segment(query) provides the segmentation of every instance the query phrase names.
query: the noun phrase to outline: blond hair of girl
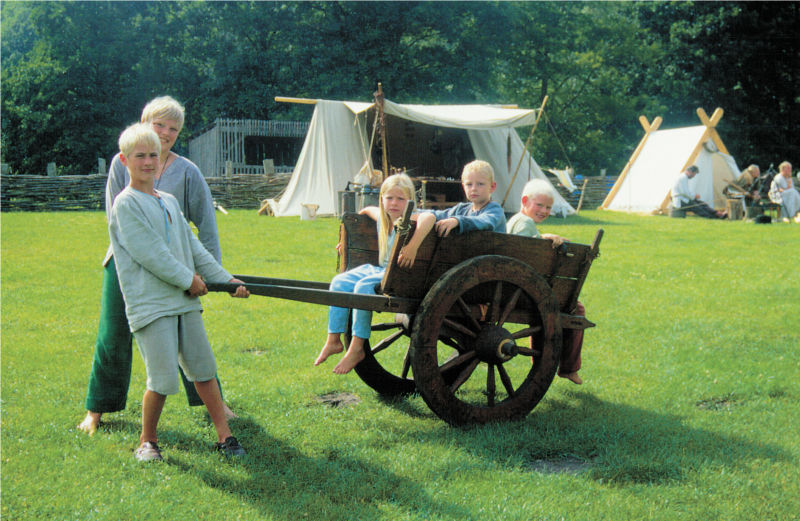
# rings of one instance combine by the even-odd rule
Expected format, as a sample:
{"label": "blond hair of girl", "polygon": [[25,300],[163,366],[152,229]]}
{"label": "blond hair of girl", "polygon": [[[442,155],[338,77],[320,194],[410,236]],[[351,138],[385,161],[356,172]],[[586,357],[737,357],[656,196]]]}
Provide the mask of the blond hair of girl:
{"label": "blond hair of girl", "polygon": [[384,259],[388,253],[387,250],[388,237],[393,226],[394,225],[384,207],[383,198],[386,193],[394,188],[400,188],[407,199],[416,203],[414,185],[410,177],[406,174],[401,173],[389,176],[381,185],[379,200],[380,219],[379,226],[379,259]]}

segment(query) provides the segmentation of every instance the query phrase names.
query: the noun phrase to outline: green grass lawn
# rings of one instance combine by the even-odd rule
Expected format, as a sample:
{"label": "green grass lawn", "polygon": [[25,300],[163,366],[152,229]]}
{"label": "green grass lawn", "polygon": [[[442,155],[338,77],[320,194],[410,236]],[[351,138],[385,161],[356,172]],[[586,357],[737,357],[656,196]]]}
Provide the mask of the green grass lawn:
{"label": "green grass lawn", "polygon": [[[456,429],[439,420],[417,396],[394,402],[383,401],[354,374],[335,376],[330,362],[315,369],[312,364],[325,338],[326,310],[323,306],[258,297],[240,301],[219,293],[204,297],[205,318],[227,400],[240,416],[231,426],[250,454],[244,461],[226,462],[211,452],[214,430],[202,408],[187,408],[183,393],[169,398],[159,427],[165,462],[145,465],[135,462],[145,370],[137,353],[127,410],[107,416],[98,433],[90,438],[74,428],[84,415],[83,405],[97,325],[103,256],[108,242],[103,212],[2,213],[2,519],[60,520],[183,519],[232,520],[378,520],[779,520],[800,519],[800,272],[800,226],[667,218],[588,211],[566,220],[552,219],[540,228],[588,244],[600,226],[607,232],[580,298],[596,328],[588,330],[583,354],[582,387],[557,378],[540,404],[521,422]],[[326,281],[335,273],[338,220],[258,217],[253,210],[218,216],[225,267],[234,273]],[[334,409],[314,399],[329,392],[355,393],[360,403]]]}

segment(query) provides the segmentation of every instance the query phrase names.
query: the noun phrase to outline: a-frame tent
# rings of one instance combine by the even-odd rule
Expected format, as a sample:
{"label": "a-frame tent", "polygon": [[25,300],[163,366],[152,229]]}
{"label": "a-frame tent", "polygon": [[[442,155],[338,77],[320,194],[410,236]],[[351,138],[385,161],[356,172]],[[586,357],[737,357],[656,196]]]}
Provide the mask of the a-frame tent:
{"label": "a-frame tent", "polygon": [[703,125],[664,130],[658,130],[663,118],[657,116],[651,125],[643,115],[639,119],[645,134],[601,206],[602,209],[639,213],[665,213],[670,203],[670,191],[677,177],[689,166],[695,164],[700,171],[690,182],[690,189],[700,195],[701,199],[716,209],[723,210],[727,203],[722,190],[739,176],[740,170],[715,129],[723,114],[722,108],[717,108],[710,119],[702,108],[697,108],[697,114]]}
{"label": "a-frame tent", "polygon": [[[367,114],[376,107],[374,103],[322,100],[304,100],[316,104],[306,138],[290,181],[279,201],[271,201],[270,206],[275,216],[298,216],[304,203],[318,205],[317,214],[336,214],[336,196],[353,180],[367,160],[371,165],[370,142],[370,124],[374,119]],[[528,180],[533,178],[548,179],[526,150],[514,127],[535,125],[537,111],[484,105],[404,105],[385,100],[383,108],[386,115],[401,123],[428,126],[428,135],[439,136],[458,131],[471,149],[469,156],[489,162],[494,168],[497,186],[492,199],[501,204],[508,213],[519,211],[522,188]],[[554,189],[556,197],[552,214],[562,216],[576,212]],[[426,142],[417,145],[430,148],[435,144]],[[394,162],[403,158],[390,158],[395,166],[405,166]],[[458,172],[454,171],[449,175],[458,179]],[[389,135],[390,152],[393,136]]]}

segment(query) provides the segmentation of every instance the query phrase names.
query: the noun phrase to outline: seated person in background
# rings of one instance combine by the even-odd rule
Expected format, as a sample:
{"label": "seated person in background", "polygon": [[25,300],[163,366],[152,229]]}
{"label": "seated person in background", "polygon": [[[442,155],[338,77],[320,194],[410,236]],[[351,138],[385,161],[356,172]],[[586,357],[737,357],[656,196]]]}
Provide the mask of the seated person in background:
{"label": "seated person in background", "polygon": [[674,184],[671,191],[672,204],[674,209],[690,210],[698,216],[708,218],[725,218],[727,213],[714,210],[706,203],[700,200],[700,196],[689,189],[689,180],[695,177],[699,173],[699,168],[695,165],[690,165],[684,172],[679,175]]}
{"label": "seated person in background", "polygon": [[[562,237],[554,234],[541,234],[536,227],[550,215],[555,198],[553,190],[547,180],[535,179],[528,182],[523,189],[520,212],[511,217],[507,224],[507,233],[551,240],[554,248],[562,244],[567,240]],[[562,341],[562,348],[558,376],[569,380],[576,384],[582,384],[582,380],[578,374],[581,364],[581,353],[584,334],[583,330],[564,329]],[[581,302],[577,302],[575,310],[570,310],[573,315],[585,316],[585,309]]]}
{"label": "seated person in background", "polygon": [[748,218],[753,218],[764,213],[759,204],[761,197],[758,188],[758,181],[760,177],[760,169],[758,165],[752,164],[742,171],[735,182],[730,184],[724,188],[723,192],[727,197],[739,195],[744,197],[745,207]]}
{"label": "seated person in background", "polygon": [[435,228],[439,236],[447,236],[454,228],[458,234],[476,230],[487,230],[504,233],[506,228],[505,214],[502,207],[490,198],[496,187],[493,169],[487,161],[475,160],[464,166],[461,177],[463,190],[469,202],[463,202],[449,209],[431,211],[436,219]]}
{"label": "seated person in background", "polygon": [[791,218],[800,224],[800,194],[794,186],[792,178],[792,165],[787,161],[783,161],[779,166],[779,173],[773,178],[769,193],[769,197],[772,202],[781,205],[781,216],[787,223]]}

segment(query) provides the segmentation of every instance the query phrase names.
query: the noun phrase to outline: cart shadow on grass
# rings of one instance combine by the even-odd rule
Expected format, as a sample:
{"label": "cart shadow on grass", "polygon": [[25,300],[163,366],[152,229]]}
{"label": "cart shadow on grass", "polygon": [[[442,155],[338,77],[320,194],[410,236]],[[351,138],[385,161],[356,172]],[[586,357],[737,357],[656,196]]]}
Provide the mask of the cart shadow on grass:
{"label": "cart shadow on grass", "polygon": [[[746,471],[753,459],[792,464],[793,458],[789,452],[775,444],[756,442],[734,434],[722,434],[705,429],[688,426],[685,418],[679,415],[657,412],[629,405],[604,401],[583,390],[571,390],[550,399],[529,416],[519,421],[449,429],[444,426],[434,430],[419,430],[410,435],[426,444],[451,444],[454,440],[462,445],[465,451],[479,457],[493,459],[498,464],[516,468],[526,468],[533,472],[552,473],[556,472],[581,473],[596,481],[622,486],[641,484],[659,484],[683,480],[688,472],[695,472],[704,467]],[[385,403],[407,414],[432,418],[433,414],[422,412],[406,400],[392,400]],[[707,410],[707,414],[727,414],[727,408]]]}

